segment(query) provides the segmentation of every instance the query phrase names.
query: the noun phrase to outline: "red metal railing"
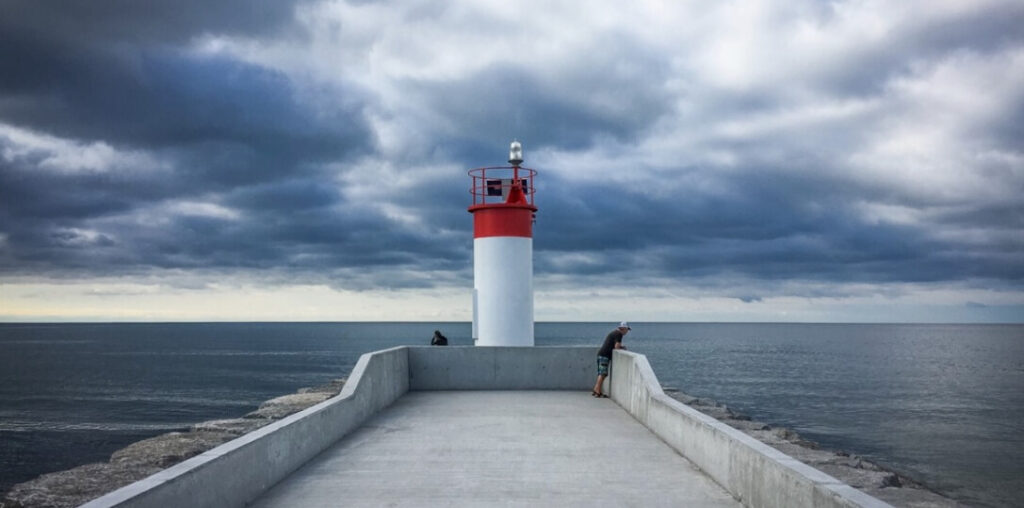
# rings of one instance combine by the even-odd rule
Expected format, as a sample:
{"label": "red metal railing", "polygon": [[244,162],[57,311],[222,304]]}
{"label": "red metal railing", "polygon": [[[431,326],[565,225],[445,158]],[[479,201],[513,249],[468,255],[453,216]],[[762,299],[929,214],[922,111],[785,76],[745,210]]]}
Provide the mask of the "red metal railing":
{"label": "red metal railing", "polygon": [[534,182],[535,170],[521,167],[506,166],[504,167],[488,167],[472,169],[468,173],[472,178],[472,186],[470,190],[473,197],[472,206],[491,204],[505,203],[508,198],[513,192],[512,188],[518,185],[528,204],[533,207],[535,190]]}

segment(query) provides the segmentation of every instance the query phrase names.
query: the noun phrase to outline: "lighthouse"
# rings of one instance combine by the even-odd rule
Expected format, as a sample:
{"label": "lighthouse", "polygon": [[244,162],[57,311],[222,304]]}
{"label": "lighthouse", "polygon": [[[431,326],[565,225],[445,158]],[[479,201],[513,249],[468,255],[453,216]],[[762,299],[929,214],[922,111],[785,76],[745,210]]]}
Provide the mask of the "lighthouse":
{"label": "lighthouse", "polygon": [[522,167],[523,158],[522,145],[516,140],[510,145],[509,166],[477,168],[469,171],[472,181],[471,191],[473,202],[468,211],[473,214],[474,240],[473,337],[477,346],[534,346],[532,232],[535,213],[538,209],[534,205],[534,170]]}

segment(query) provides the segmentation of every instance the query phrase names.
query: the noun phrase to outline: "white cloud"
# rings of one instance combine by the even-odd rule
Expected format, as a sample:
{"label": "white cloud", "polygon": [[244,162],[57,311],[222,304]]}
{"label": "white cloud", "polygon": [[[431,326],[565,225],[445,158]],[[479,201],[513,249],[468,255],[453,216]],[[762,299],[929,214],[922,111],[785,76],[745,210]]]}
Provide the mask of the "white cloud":
{"label": "white cloud", "polygon": [[184,216],[204,217],[228,220],[238,220],[242,215],[237,211],[216,203],[195,201],[187,201],[179,201],[170,203],[162,209],[167,213]]}
{"label": "white cloud", "polygon": [[107,235],[99,231],[91,229],[75,228],[59,228],[51,233],[56,242],[62,245],[72,247],[83,247],[112,242],[112,239]]}
{"label": "white cloud", "polygon": [[118,150],[103,141],[85,142],[62,138],[17,127],[0,122],[0,157],[8,163],[26,159],[33,161],[32,167],[57,173],[153,172],[169,169],[169,165],[145,152],[132,150]]}
{"label": "white cloud", "polygon": [[[1020,120],[1018,111],[1007,109],[1008,105],[1024,103],[1024,49],[1014,49],[992,55],[959,52],[935,62],[918,65],[914,74],[896,79],[891,83],[884,98],[886,115],[869,125],[871,132],[865,145],[851,152],[847,160],[852,176],[875,185],[885,185],[899,192],[926,202],[955,203],[1005,201],[1018,198],[1024,170],[1024,147],[1006,147],[1005,141],[992,138],[988,130]],[[1016,183],[1016,185],[998,185],[999,181]]]}

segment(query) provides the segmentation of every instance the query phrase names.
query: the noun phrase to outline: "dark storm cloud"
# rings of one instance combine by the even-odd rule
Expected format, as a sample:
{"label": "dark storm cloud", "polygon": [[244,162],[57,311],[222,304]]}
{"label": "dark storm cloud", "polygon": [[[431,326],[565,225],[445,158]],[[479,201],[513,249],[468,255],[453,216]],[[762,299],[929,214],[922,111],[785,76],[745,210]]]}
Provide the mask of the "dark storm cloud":
{"label": "dark storm cloud", "polygon": [[[21,113],[23,120],[33,121],[33,111],[46,107],[87,107],[91,105],[75,102],[85,98],[75,94],[96,94],[103,105],[109,105],[109,100],[102,100],[104,92],[116,98],[123,87],[131,88],[135,81],[151,79],[146,75],[133,74],[129,68],[140,53],[178,47],[193,38],[207,34],[231,34],[255,36],[283,30],[292,26],[295,2],[279,1],[167,2],[122,0],[95,2],[54,3],[13,0],[4,3],[4,16],[0,17],[0,90],[7,108],[2,114]],[[77,119],[73,117],[60,117],[61,123]],[[58,123],[44,124],[47,129],[57,127]],[[110,88],[106,90],[92,90],[87,87]]]}
{"label": "dark storm cloud", "polygon": [[[575,57],[549,62],[507,58],[449,78],[402,72],[380,89],[366,90],[340,59],[335,82],[314,85],[309,77],[219,54],[198,53],[189,45],[202,35],[295,41],[314,36],[294,25],[294,5],[284,2],[160,3],[127,1],[94,3],[8,2],[0,27],[0,124],[60,138],[81,147],[100,142],[119,152],[144,154],[116,170],[48,167],[51,148],[23,152],[0,133],[0,273],[44,276],[145,274],[170,269],[273,275],[284,282],[325,278],[338,287],[424,287],[452,282],[468,284],[472,247],[467,168],[503,164],[509,140],[518,136],[526,145],[528,166],[537,151],[584,154],[606,143],[628,151],[675,124],[677,138],[702,139],[693,149],[730,154],[733,162],[648,165],[618,161],[612,152],[602,167],[540,168],[534,266],[539,276],[563,275],[584,285],[593,280],[628,281],[633,277],[677,283],[718,276],[773,283],[788,280],[846,283],[931,282],[987,279],[1018,286],[1024,278],[1019,236],[1024,220],[1021,202],[948,199],[894,188],[891,182],[864,180],[843,172],[841,160],[871,137],[890,111],[828,123],[768,127],[749,135],[710,132],[729,119],[739,124],[800,106],[801,92],[841,101],[853,96],[873,99],[923,61],[959,52],[985,53],[1020,44],[1024,7],[978,12],[953,21],[920,25],[888,45],[867,47],[780,84],[762,83],[738,90],[704,85],[682,46],[677,54],[651,47],[639,36],[613,30],[602,32]],[[1019,94],[998,118],[974,126],[971,136],[1007,153],[1017,152],[1024,111]],[[417,186],[382,179],[369,191],[341,177],[391,166]],[[900,223],[868,218],[864,204],[889,204],[915,209],[922,218]],[[990,167],[994,183],[1022,186],[1011,165]],[[755,286],[727,291],[748,304],[771,295]],[[391,152],[382,147],[370,116],[398,140]],[[451,168],[418,178],[419,166]],[[393,207],[414,219],[395,217]]]}
{"label": "dark storm cloud", "polygon": [[[144,273],[148,269],[241,269],[263,271],[320,273],[329,281],[331,270],[338,268],[392,267],[406,265],[426,266],[459,270],[467,256],[465,245],[454,244],[446,246],[421,230],[397,228],[388,218],[364,210],[348,213],[308,203],[291,203],[270,198],[267,207],[249,211],[239,219],[173,214],[155,218],[155,222],[140,224],[134,215],[95,219],[24,221],[8,230],[9,258],[2,263],[4,272],[11,274],[32,274],[40,271],[100,275]],[[463,260],[458,265],[451,265],[452,258]]]}
{"label": "dark storm cloud", "polygon": [[991,5],[974,8],[958,17],[944,20],[933,25],[925,25],[908,40],[917,47],[917,54],[928,53],[933,55],[946,51],[965,49],[972,51],[989,52],[1018,45],[1024,40],[1024,34],[1018,29],[1024,22],[1024,4],[1010,2],[1000,5]]}
{"label": "dark storm cloud", "polygon": [[[101,275],[140,272],[152,268],[308,268],[406,263],[411,256],[401,249],[388,250],[388,243],[414,246],[422,242],[413,233],[406,237],[373,211],[339,212],[342,199],[325,164],[365,154],[373,143],[361,109],[365,98],[355,88],[301,89],[282,73],[222,57],[197,55],[184,48],[194,37],[206,35],[263,36],[293,31],[293,2],[164,3],[131,1],[60,5],[31,2],[7,3],[0,24],[0,122],[84,143],[103,142],[117,150],[141,151],[171,168],[133,167],[116,171],[38,170],[49,154],[45,150],[0,160],[0,195],[5,243],[0,261],[4,273]],[[220,202],[235,213],[228,217],[209,216],[176,208],[178,202]],[[0,148],[12,141],[0,137]],[[389,235],[366,234],[392,230]]]}
{"label": "dark storm cloud", "polygon": [[[256,37],[291,30],[293,4],[282,2],[235,2],[189,5],[134,1],[58,6],[27,2],[7,3],[0,27],[0,122],[75,141],[72,152],[99,141],[116,150],[148,153],[133,167],[114,170],[40,169],[53,154],[46,150],[0,158],[0,216],[5,240],[0,264],[4,273],[98,275],[139,272],[151,268],[239,267],[252,269],[392,264],[407,262],[411,256],[401,249],[388,252],[388,243],[416,245],[423,241],[393,229],[388,221],[371,211],[339,212],[342,199],[326,165],[364,154],[373,143],[361,109],[365,99],[354,87],[301,88],[280,72],[221,57],[197,55],[182,47],[194,37],[208,34]],[[181,209],[197,201],[238,210],[223,218]],[[0,135],[0,150],[14,142]],[[390,235],[366,234],[391,230]]]}
{"label": "dark storm cloud", "polygon": [[229,193],[225,196],[225,204],[250,210],[259,210],[272,213],[283,212],[289,213],[302,210],[319,209],[332,205],[340,200],[337,187],[326,183],[317,178],[289,180],[245,187]]}
{"label": "dark storm cloud", "polygon": [[370,139],[360,107],[363,99],[355,89],[300,90],[282,73],[218,56],[205,57],[184,50],[191,38],[203,35],[237,35],[256,37],[294,29],[294,2],[198,2],[174,3],[124,1],[60,4],[7,2],[0,24],[0,121],[79,141],[101,140],[119,148],[159,150],[182,161],[181,169],[187,173],[172,186],[192,180],[204,186],[262,180],[293,171],[302,163],[333,160],[366,147]]}
{"label": "dark storm cloud", "polygon": [[36,96],[19,96],[10,104],[0,103],[0,116],[17,125],[76,139],[100,139],[121,147],[179,150],[183,159],[197,159],[186,166],[198,179],[237,182],[252,174],[254,179],[266,176],[267,172],[283,172],[296,162],[331,160],[366,144],[368,137],[358,108],[330,103],[315,106],[299,102],[292,84],[283,75],[231,60],[190,56],[169,50],[137,53],[127,62],[113,55],[75,63],[63,71],[69,77],[38,86]]}
{"label": "dark storm cloud", "polygon": [[97,44],[120,42],[133,44],[148,43],[181,43],[196,35],[208,33],[239,34],[255,36],[284,29],[289,25],[296,5],[304,2],[281,0],[230,0],[215,2],[187,0],[170,3],[147,0],[106,0],[99,2],[50,3],[27,0],[6,0],[4,4],[5,16],[0,21],[0,33],[22,32],[79,44]]}
{"label": "dark storm cloud", "polygon": [[[106,215],[130,210],[138,203],[164,195],[155,182],[147,183],[125,175],[69,174],[57,176],[35,169],[38,161],[29,160],[0,162],[0,200],[4,205],[0,210],[6,227],[15,227],[27,220],[56,221]],[[4,138],[0,135],[0,150],[7,148]]]}
{"label": "dark storm cloud", "polygon": [[430,111],[459,127],[455,133],[434,128],[438,143],[455,159],[484,165],[503,162],[501,146],[517,136],[528,134],[532,142],[531,149],[552,148],[567,150],[584,150],[600,139],[612,139],[627,143],[636,142],[644,131],[670,110],[673,98],[665,86],[668,75],[667,56],[651,51],[635,40],[619,34],[611,34],[593,43],[586,57],[541,74],[515,60],[489,66],[459,80],[433,81],[409,81],[402,83],[403,90],[415,98],[417,103],[427,105]]}
{"label": "dark storm cloud", "polygon": [[[916,66],[959,52],[975,52],[988,53],[1019,46],[1024,42],[1024,32],[1015,28],[1024,24],[1024,4],[1005,2],[973,6],[955,16],[923,16],[882,36],[864,39],[862,46],[852,48],[840,59],[825,60],[805,75],[789,77],[795,85],[818,88],[834,96],[869,96],[879,93],[894,76],[907,75]],[[839,2],[822,10],[823,14],[815,21],[819,29],[828,30],[831,23],[843,23],[842,16],[847,14]],[[799,51],[815,54],[815,47],[797,47]],[[784,88],[777,91],[782,95],[791,91]],[[780,52],[779,57],[786,57]]]}
{"label": "dark storm cloud", "polygon": [[[538,197],[541,204],[536,235],[538,272],[577,275],[643,274],[652,278],[689,279],[725,273],[766,281],[778,279],[876,283],[883,282],[930,282],[984,278],[1019,284],[1024,278],[1024,262],[1009,254],[1020,251],[1020,241],[1000,249],[996,240],[973,245],[937,236],[948,223],[943,219],[909,226],[866,220],[855,206],[875,191],[870,188],[858,187],[808,173],[791,174],[762,169],[720,177],[718,186],[727,190],[717,196],[667,183],[670,193],[653,193],[644,188],[564,181],[548,182],[548,187],[564,190],[557,195]],[[972,230],[1001,227],[1017,232],[1018,205],[1009,213],[1000,205],[979,205],[967,215],[957,216],[961,226]],[[590,253],[598,262],[574,265],[558,263],[560,254]]]}

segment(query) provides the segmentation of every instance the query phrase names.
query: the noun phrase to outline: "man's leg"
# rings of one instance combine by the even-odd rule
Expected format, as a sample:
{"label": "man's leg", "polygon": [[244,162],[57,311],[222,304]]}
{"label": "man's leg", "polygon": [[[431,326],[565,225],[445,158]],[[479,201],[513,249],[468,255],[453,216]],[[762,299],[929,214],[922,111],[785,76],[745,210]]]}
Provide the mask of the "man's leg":
{"label": "man's leg", "polygon": [[604,381],[607,376],[602,374],[597,376],[597,381],[592,391],[596,394],[602,394],[603,386]]}

